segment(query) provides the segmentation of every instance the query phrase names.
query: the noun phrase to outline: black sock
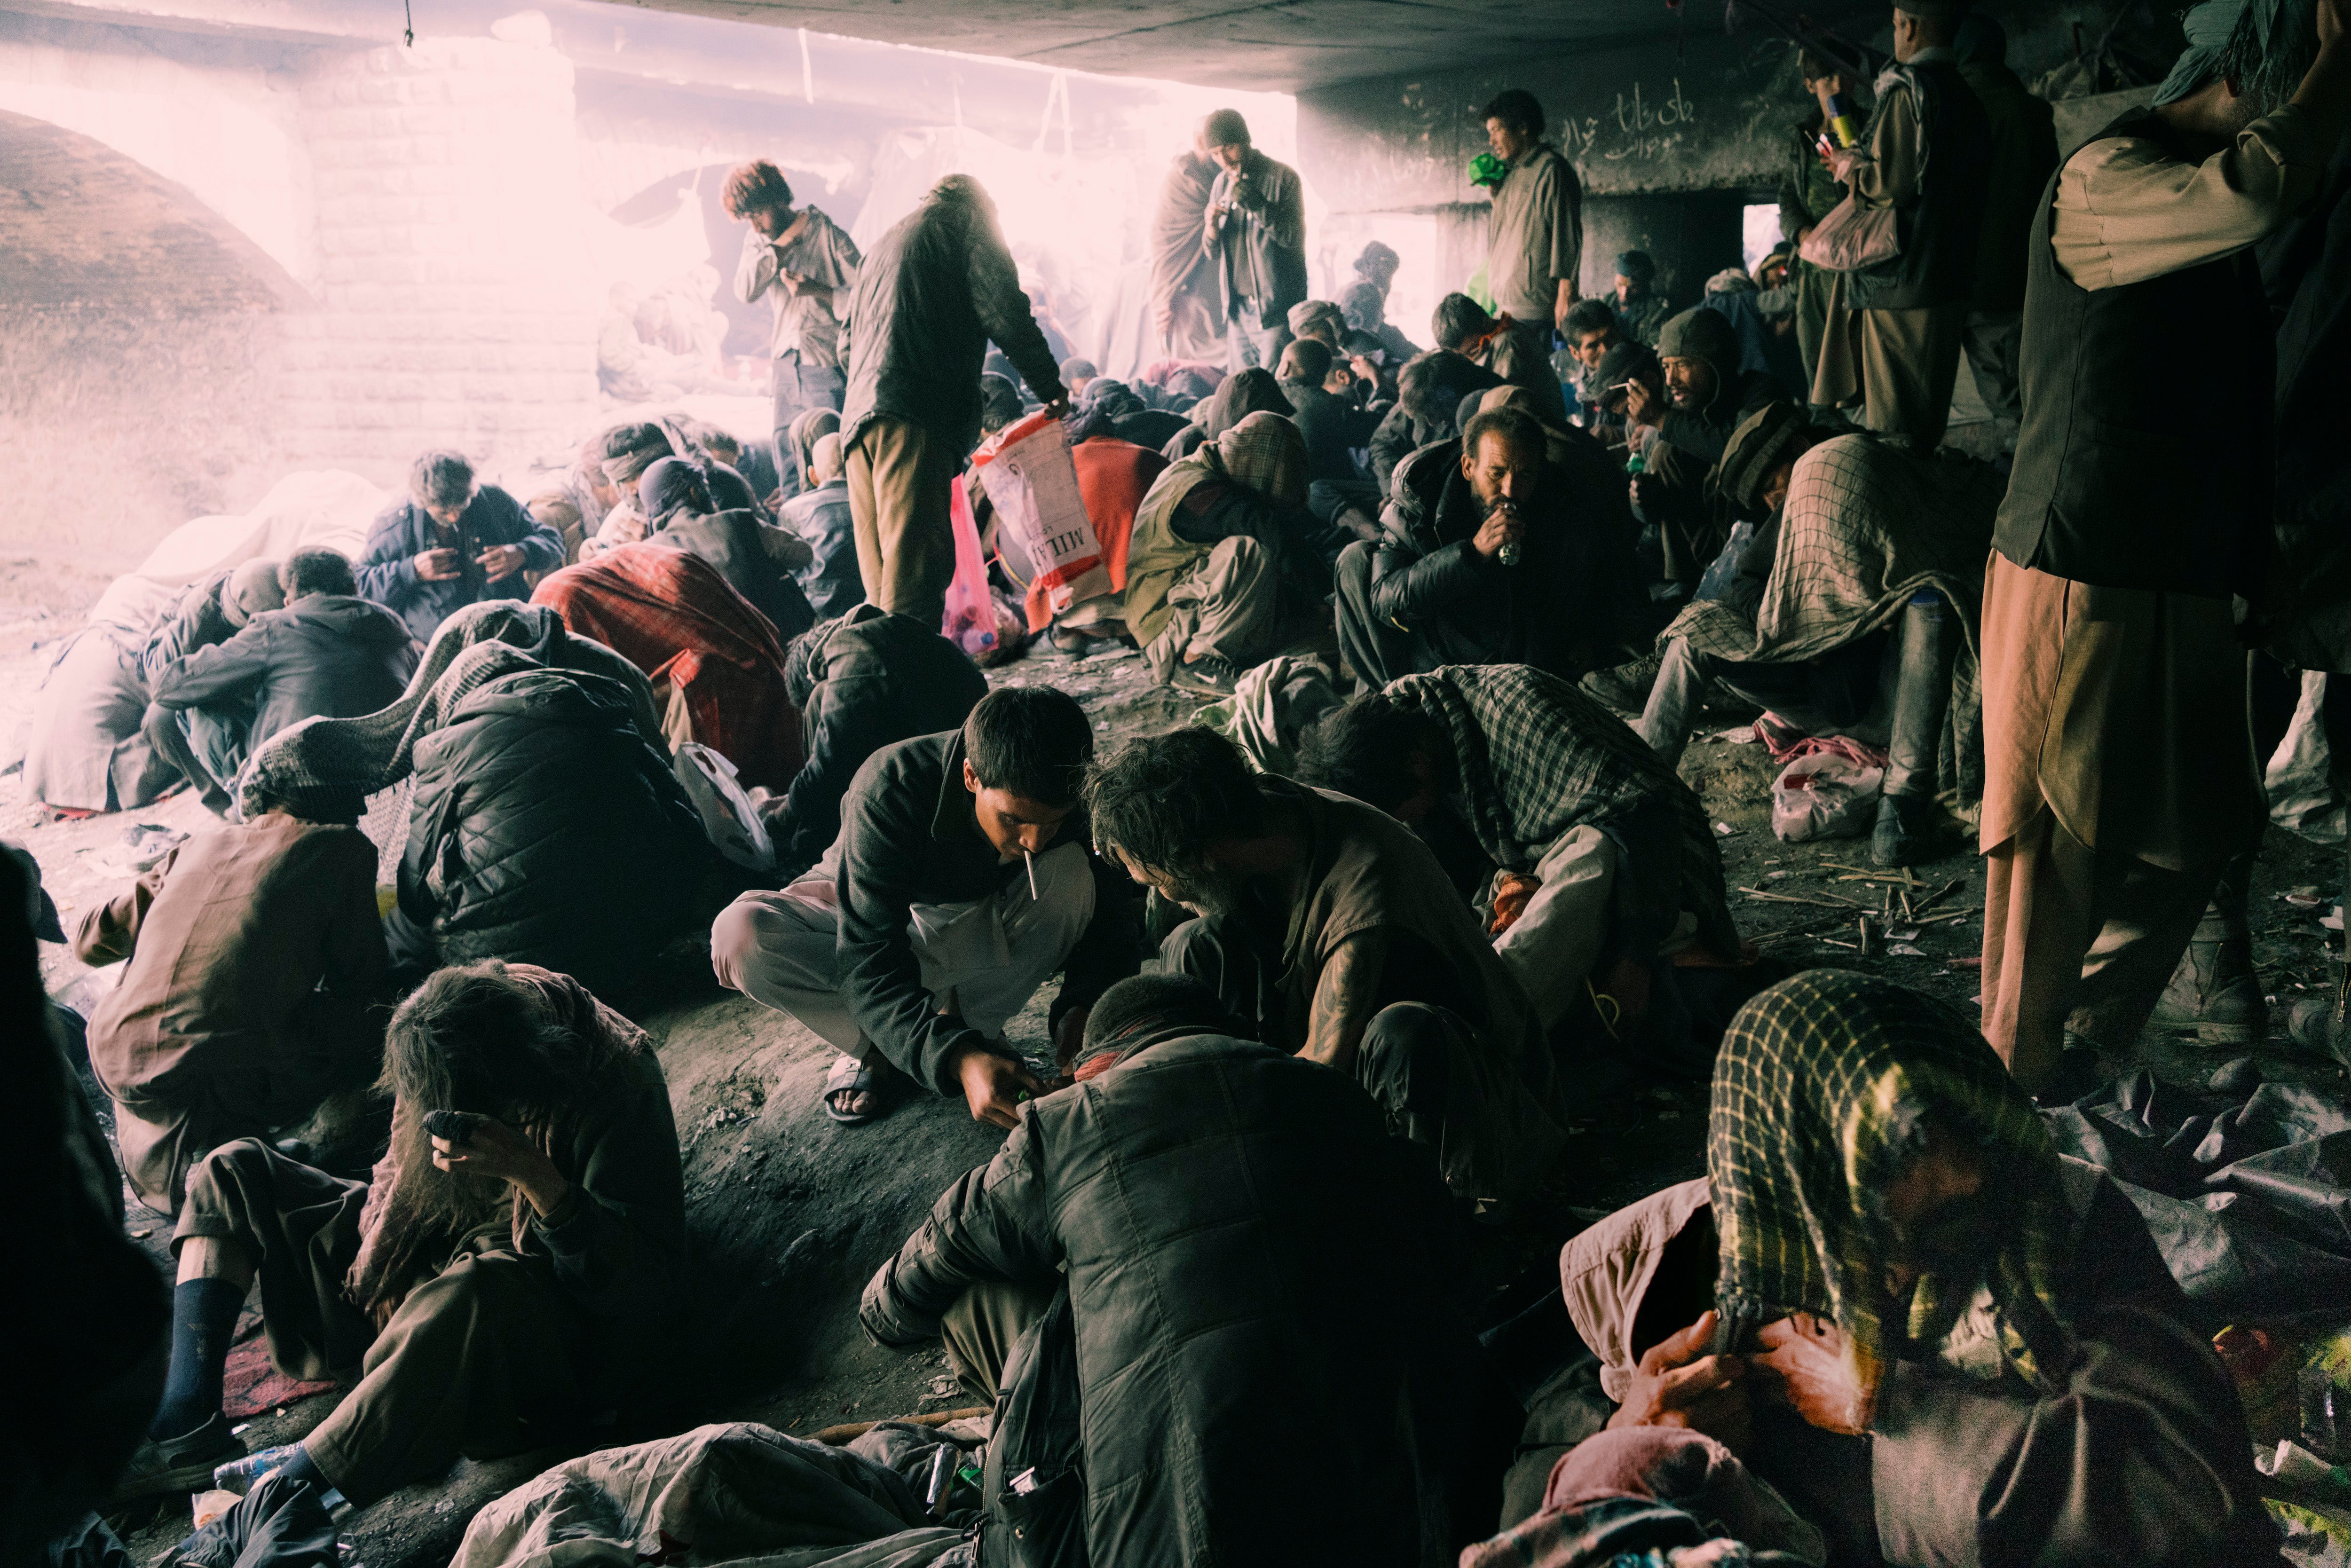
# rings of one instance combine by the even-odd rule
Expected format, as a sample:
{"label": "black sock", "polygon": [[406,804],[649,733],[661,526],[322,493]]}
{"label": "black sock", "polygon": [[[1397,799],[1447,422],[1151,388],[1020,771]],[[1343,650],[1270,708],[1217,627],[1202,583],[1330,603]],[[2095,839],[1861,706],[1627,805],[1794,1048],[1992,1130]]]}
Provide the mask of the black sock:
{"label": "black sock", "polygon": [[332,1490],[329,1483],[308,1455],[307,1447],[298,1446],[296,1454],[271,1474],[286,1477],[288,1482],[307,1482],[321,1493]]}
{"label": "black sock", "polygon": [[179,1282],[173,1295],[172,1332],[168,1375],[162,1403],[149,1428],[149,1438],[160,1441],[189,1434],[220,1411],[225,1361],[237,1316],[246,1293],[246,1285],[223,1279],[208,1278]]}

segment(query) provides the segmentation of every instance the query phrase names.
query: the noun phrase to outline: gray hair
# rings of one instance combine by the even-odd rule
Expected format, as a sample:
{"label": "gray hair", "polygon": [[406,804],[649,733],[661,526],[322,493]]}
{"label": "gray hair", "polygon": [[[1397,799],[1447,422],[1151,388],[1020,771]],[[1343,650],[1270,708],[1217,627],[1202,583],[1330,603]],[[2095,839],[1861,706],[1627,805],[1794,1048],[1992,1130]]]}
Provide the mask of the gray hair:
{"label": "gray hair", "polygon": [[411,497],[422,506],[460,506],[470,502],[475,492],[475,474],[470,462],[463,454],[446,448],[425,452],[416,459],[410,472]]}

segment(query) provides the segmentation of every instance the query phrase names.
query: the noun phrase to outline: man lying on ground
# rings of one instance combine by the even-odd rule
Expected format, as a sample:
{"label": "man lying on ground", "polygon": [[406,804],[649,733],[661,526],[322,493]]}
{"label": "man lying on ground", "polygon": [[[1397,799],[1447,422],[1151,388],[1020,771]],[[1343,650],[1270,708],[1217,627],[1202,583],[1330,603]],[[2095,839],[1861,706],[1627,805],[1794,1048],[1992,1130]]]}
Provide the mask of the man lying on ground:
{"label": "man lying on ground", "polygon": [[840,831],[841,802],[866,759],[886,745],[960,727],[988,690],[986,678],[961,650],[934,629],[862,603],[845,615],[818,623],[786,648],[783,669],[786,697],[799,710],[805,761],[784,792],[761,810],[777,847],[777,876],[787,884],[799,879],[822,857]]}
{"label": "man lying on ground", "polygon": [[1621,478],[1608,475],[1605,463],[1573,470],[1549,463],[1544,427],[1523,411],[1503,407],[1474,414],[1458,441],[1445,441],[1416,452],[1399,471],[1384,512],[1381,540],[1351,544],[1338,559],[1337,623],[1342,653],[1361,680],[1376,685],[1448,664],[1526,664],[1573,679],[1603,663],[1630,585]]}
{"label": "man lying on ground", "polygon": [[379,1064],[382,1004],[388,1001],[387,955],[375,897],[376,847],[357,829],[358,796],[338,810],[327,802],[271,800],[245,817],[196,833],[110,900],[87,912],[73,935],[76,957],[94,966],[129,959],[119,984],[96,1005],[87,1031],[92,1070],[113,1102],[122,1169],[143,1201],[166,1215],[177,1211],[188,1169],[218,1144],[268,1134],[307,1118],[331,1092],[370,1082]]}
{"label": "man lying on ground", "polygon": [[1565,1140],[1563,1098],[1539,1016],[1426,846],[1393,818],[1358,801],[1250,770],[1230,740],[1204,728],[1134,740],[1090,774],[1086,795],[1099,844],[1137,880],[1199,917],[1180,925],[1162,945],[1161,968],[1207,981],[1253,1037],[1354,1077],[1384,1109],[1392,1131],[1437,1150],[1446,1180],[1462,1197],[1512,1197],[1538,1181]]}
{"label": "man lying on ground", "polygon": [[357,1385],[300,1446],[289,1467],[363,1507],[405,1483],[439,1477],[461,1454],[489,1458],[543,1445],[585,1416],[626,1402],[655,1361],[684,1260],[684,1182],[667,1087],[649,1039],[569,976],[493,961],[437,972],[393,1014],[384,1043],[384,1086],[393,1093],[392,1147],[368,1184],[344,1181],[247,1137],[216,1149],[195,1168],[173,1238],[178,1261],[170,1368],[162,1402],[118,1490],[118,1500],[205,1489],[214,1468],[245,1454],[221,1409],[224,1368],[237,1315],[256,1276],[272,1361],[291,1376],[359,1374]]}
{"label": "man lying on ground", "polygon": [[[1721,459],[1715,484],[1729,505],[1768,518],[1742,555],[1723,597],[1689,605],[1662,635],[1664,662],[1639,724],[1640,734],[1670,765],[1679,758],[1710,680],[1816,734],[1887,726],[1889,758],[1871,852],[1875,863],[1895,867],[1935,858],[1939,749],[1951,710],[1955,667],[1974,643],[1983,567],[2004,483],[1993,468],[1955,454],[1926,453],[1868,433],[1814,442],[1819,431],[1793,404],[1775,402],[1742,422]],[[1979,733],[1974,711],[1959,714],[1962,739]]]}
{"label": "man lying on ground", "polygon": [[1583,1410],[1537,1412],[1558,1429],[1687,1427],[1722,1439],[1827,1533],[1831,1561],[1970,1563],[2123,1562],[2160,1565],[2278,1563],[2239,1398],[2133,1205],[2102,1171],[2056,1153],[2032,1104],[1969,1020],[1923,995],[1851,971],[1813,970],[1765,990],[1734,1018],[1717,1062],[1706,1178],[1665,1190],[1583,1233],[1563,1252],[1562,1280],[1576,1330],[1598,1359],[1603,1396],[1558,1379],[1549,1398]]}
{"label": "man lying on ground", "polygon": [[1020,1096],[1044,1088],[1003,1040],[1004,1026],[1055,971],[1065,976],[1048,1019],[1059,1053],[1073,1050],[1095,998],[1139,965],[1134,900],[1119,876],[1089,853],[1079,782],[1094,747],[1092,722],[1072,697],[1047,688],[1003,688],[988,693],[959,728],[885,746],[864,761],[841,804],[841,833],[811,873],[778,892],[747,892],[719,915],[711,933],[713,967],[721,982],[792,1017],[841,1051],[824,1089],[828,1114],[856,1125],[882,1115],[906,1081],[966,1100],[975,1118],[1010,1128]]}
{"label": "man lying on ground", "polygon": [[1317,600],[1328,590],[1328,564],[1321,548],[1328,529],[1306,508],[1307,457],[1303,441],[1289,418],[1263,413],[1249,414],[1215,442],[1162,471],[1137,510],[1129,540],[1123,619],[1161,683],[1212,695],[1229,695],[1238,674],[1272,650],[1280,629],[1284,579]]}
{"label": "man lying on ground", "polygon": [[710,483],[713,471],[684,458],[658,460],[639,480],[639,507],[647,522],[646,542],[692,554],[706,563],[768,621],[779,644],[812,625],[815,616],[794,574],[810,563],[814,551],[798,533],[761,522],[753,511],[739,507],[719,508]]}
{"label": "man lying on ground", "polygon": [[[810,441],[801,490],[780,509],[778,523],[799,536],[810,550],[809,561],[797,571],[799,585],[813,614],[820,620],[836,619],[864,601],[841,440],[836,428],[813,435]],[[838,421],[828,410],[795,421],[794,432],[825,420]]]}
{"label": "man lying on ground", "polygon": [[1589,985],[1615,1005],[1610,1032],[1629,1042],[1644,1015],[1652,982],[1671,985],[1671,968],[1660,955],[1694,945],[1719,962],[1736,962],[1740,944],[1727,905],[1719,841],[1696,796],[1621,721],[1565,681],[1525,666],[1447,666],[1359,695],[1306,732],[1300,747],[1299,782],[1352,796],[1402,821],[1435,852],[1454,885],[1486,918],[1499,954],[1517,976],[1548,1029],[1582,1006]]}
{"label": "man lying on ground", "polygon": [[[961,1178],[866,1289],[860,1316],[884,1343],[909,1343],[939,1334],[970,1398],[993,1402],[1012,1344],[1029,1333],[1029,1355],[1071,1354],[1082,1402],[1084,1549],[1092,1563],[1424,1563],[1424,1530],[1449,1526],[1442,1506],[1468,1390],[1465,1333],[1442,1294],[1449,1269],[1447,1203],[1425,1155],[1388,1138],[1380,1108],[1345,1079],[1249,1040],[1207,986],[1183,977],[1141,976],[1110,988],[1093,1009],[1074,1061],[1081,1082],[1030,1103],[993,1163]],[[1008,1424],[992,1439],[1018,1446],[1036,1437]],[[1344,1302],[1343,1311],[1301,1312],[1305,1301]]]}
{"label": "man lying on ground", "polygon": [[[297,549],[278,569],[284,606],[256,615],[232,637],[174,660],[156,673],[145,730],[152,743],[198,787],[208,808],[224,814],[231,803],[228,790],[246,756],[276,735],[311,716],[347,717],[376,712],[399,699],[416,660],[407,625],[385,607],[360,597],[350,563],[340,552],[320,546]],[[228,745],[201,749],[186,742],[201,731]],[[201,726],[177,717],[190,709],[204,717]]]}
{"label": "man lying on ground", "polygon": [[528,598],[525,572],[547,573],[564,564],[566,550],[561,537],[531,517],[504,488],[478,484],[472,464],[457,451],[435,450],[420,455],[410,470],[408,499],[395,502],[373,520],[355,569],[360,593],[397,612],[419,643],[429,643],[443,621],[462,606],[492,600]]}

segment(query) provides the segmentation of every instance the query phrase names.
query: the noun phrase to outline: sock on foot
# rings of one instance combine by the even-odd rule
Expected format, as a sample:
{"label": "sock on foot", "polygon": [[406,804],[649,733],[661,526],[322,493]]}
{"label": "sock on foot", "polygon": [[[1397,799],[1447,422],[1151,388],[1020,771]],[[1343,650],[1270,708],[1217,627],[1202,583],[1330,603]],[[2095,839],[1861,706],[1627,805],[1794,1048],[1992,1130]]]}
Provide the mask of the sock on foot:
{"label": "sock on foot", "polygon": [[162,1400],[149,1427],[149,1438],[161,1441],[183,1436],[202,1426],[221,1409],[225,1364],[236,1319],[247,1290],[244,1284],[209,1277],[179,1283],[174,1291],[169,1369]]}
{"label": "sock on foot", "polygon": [[307,1482],[323,1493],[333,1489],[311,1458],[306,1447],[297,1446],[294,1456],[272,1473],[285,1477],[289,1481]]}

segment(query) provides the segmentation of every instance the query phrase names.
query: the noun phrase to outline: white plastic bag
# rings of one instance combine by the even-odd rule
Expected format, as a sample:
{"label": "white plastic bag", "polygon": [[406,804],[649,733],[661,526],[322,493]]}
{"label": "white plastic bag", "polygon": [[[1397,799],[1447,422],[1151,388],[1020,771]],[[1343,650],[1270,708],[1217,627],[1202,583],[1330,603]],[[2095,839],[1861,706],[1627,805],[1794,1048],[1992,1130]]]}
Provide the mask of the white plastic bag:
{"label": "white plastic bag", "polygon": [[995,509],[1000,528],[1013,532],[1033,569],[1036,583],[1045,591],[1047,609],[1054,615],[1068,608],[1073,595],[1070,584],[1100,559],[1101,548],[1084,506],[1074,465],[1060,420],[1040,412],[1003,431],[992,453],[976,461],[974,471]]}
{"label": "white plastic bag", "polygon": [[1772,830],[1777,838],[1788,843],[1815,839],[1867,836],[1875,828],[1884,769],[1867,766],[1835,752],[1822,752],[1798,758],[1789,763],[1772,785]]}
{"label": "white plastic bag", "polygon": [[772,871],[776,859],[775,847],[766,827],[737,777],[737,768],[731,761],[707,746],[690,742],[678,747],[674,758],[674,769],[700,816],[709,842],[728,861],[749,870]]}

